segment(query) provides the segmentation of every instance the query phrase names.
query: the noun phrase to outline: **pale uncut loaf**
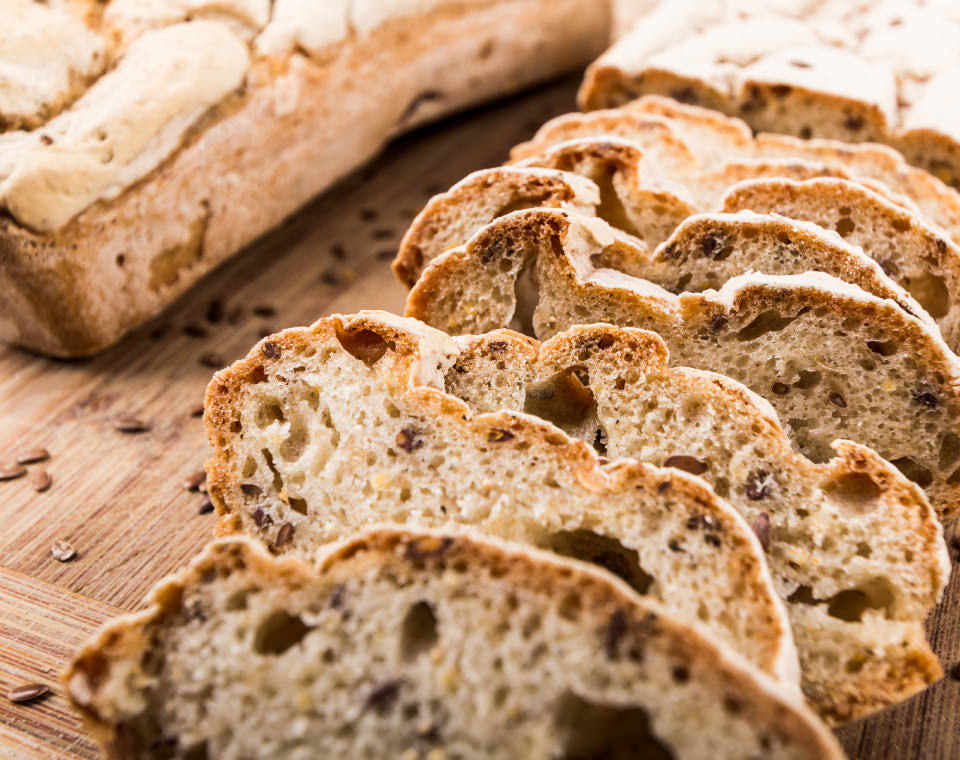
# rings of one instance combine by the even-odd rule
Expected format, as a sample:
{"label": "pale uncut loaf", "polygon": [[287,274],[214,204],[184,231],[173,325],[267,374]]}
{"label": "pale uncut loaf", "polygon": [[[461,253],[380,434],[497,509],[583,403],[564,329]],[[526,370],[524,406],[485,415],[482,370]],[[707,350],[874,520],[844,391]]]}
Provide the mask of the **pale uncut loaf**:
{"label": "pale uncut loaf", "polygon": [[111,622],[79,651],[64,677],[68,694],[100,737],[109,758],[220,758],[416,758],[617,758],[841,760],[836,740],[798,700],[730,652],[636,594],[613,576],[583,563],[484,537],[382,527],[350,539],[311,565],[298,557],[272,557],[254,542],[237,539],[212,543],[189,567],[154,588],[147,611]]}
{"label": "pale uncut loaf", "polygon": [[667,348],[656,334],[632,328],[594,325],[573,327],[540,345],[508,329],[456,339],[463,352],[446,375],[446,388],[480,413],[501,409],[523,410],[549,419],[569,433],[590,442],[606,457],[627,457],[686,470],[707,480],[753,527],[762,540],[779,595],[786,601],[801,663],[801,683],[810,705],[832,723],[855,719],[911,696],[942,676],[941,668],[925,639],[924,624],[949,578],[949,560],[940,524],[921,490],[870,449],[847,441],[834,442],[835,456],[818,465],[794,451],[771,406],[738,382],[711,372],[669,366]]}
{"label": "pale uncut loaf", "polygon": [[645,5],[634,26],[588,69],[578,98],[585,109],[619,105],[645,93],[658,93],[742,117],[753,129],[800,136],[835,138],[856,142],[872,140],[898,147],[910,161],[956,186],[960,185],[960,112],[954,105],[960,92],[954,73],[959,62],[960,14],[955,3],[914,0],[880,3],[839,2],[749,3],[728,0],[706,3],[683,0],[663,0]]}
{"label": "pale uncut loaf", "polygon": [[[102,350],[165,306],[215,266],[288,216],[319,192],[376,153],[389,137],[455,109],[512,91],[578,65],[603,48],[609,29],[608,5],[579,0],[486,0],[377,3],[337,0],[309,4],[290,0],[232,0],[226,3],[114,0],[85,14],[26,0],[7,0],[45,15],[28,26],[15,14],[11,21],[13,37],[37,34],[44,55],[35,61],[0,43],[0,65],[10,56],[13,71],[23,67],[36,101],[31,115],[22,116],[0,91],[0,121],[11,130],[0,135],[0,257],[0,338],[57,356],[83,356]],[[85,18],[92,41],[81,47],[77,18]],[[78,40],[72,47],[54,41],[62,38]]]}
{"label": "pale uncut loaf", "polygon": [[409,295],[405,313],[453,334],[480,333],[508,325],[544,339],[572,325],[600,321],[652,330],[663,336],[675,364],[719,372],[742,382],[773,404],[797,448],[816,462],[830,458],[832,441],[842,437],[871,447],[921,486],[942,520],[953,518],[960,509],[960,363],[936,332],[889,300],[881,300],[856,287],[821,273],[779,276],[747,275],[730,279],[720,291],[675,295],[652,283],[611,269],[595,269],[591,257],[603,258],[604,248],[630,249],[632,242],[597,218],[579,217],[552,208],[516,212],[489,224],[466,245],[435,258]]}
{"label": "pale uncut loaf", "polygon": [[286,330],[257,345],[245,359],[215,375],[208,389],[206,426],[214,452],[207,466],[208,490],[219,511],[221,532],[246,532],[281,552],[309,553],[364,526],[385,521],[424,527],[466,526],[595,562],[620,574],[636,591],[652,596],[680,619],[710,627],[715,635],[765,671],[796,686],[799,672],[785,611],[773,587],[758,541],[742,518],[696,477],[627,460],[601,463],[593,450],[544,420],[515,411],[473,416],[465,403],[443,390],[444,375],[460,352],[449,337],[422,324],[378,311],[324,318],[311,327]]}

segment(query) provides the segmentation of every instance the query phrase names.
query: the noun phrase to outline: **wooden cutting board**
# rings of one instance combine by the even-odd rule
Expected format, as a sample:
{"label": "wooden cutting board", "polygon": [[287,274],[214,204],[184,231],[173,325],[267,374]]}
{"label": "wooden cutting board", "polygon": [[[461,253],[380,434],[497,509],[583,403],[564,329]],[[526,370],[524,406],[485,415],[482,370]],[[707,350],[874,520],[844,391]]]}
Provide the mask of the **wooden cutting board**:
{"label": "wooden cutting board", "polygon": [[[53,456],[47,463],[31,465],[28,476],[0,484],[0,758],[95,758],[97,749],[67,705],[57,678],[74,649],[102,622],[122,612],[137,610],[147,590],[162,576],[184,565],[210,537],[214,515],[198,513],[202,496],[185,490],[182,480],[201,468],[208,452],[200,418],[193,416],[215,364],[241,358],[264,331],[309,323],[323,314],[377,307],[401,312],[404,294],[387,266],[402,233],[428,197],[474,170],[503,162],[511,145],[529,137],[548,117],[573,109],[576,82],[570,81],[453,120],[400,140],[369,167],[345,181],[193,289],[159,318],[95,360],[56,362],[18,350],[0,348],[0,464],[26,449],[45,446]],[[960,758],[960,681],[947,679],[903,705],[839,732],[848,753],[857,759]],[[929,623],[932,641],[946,668],[960,660],[960,586],[955,575],[945,600]],[[30,681],[51,684],[54,695],[34,703],[16,706],[2,697],[13,687]],[[68,540],[79,554],[65,564],[51,558],[50,547],[57,540]],[[149,423],[148,432],[120,433],[112,422],[123,415]],[[42,467],[49,471],[53,485],[43,493],[34,492],[30,481]]]}

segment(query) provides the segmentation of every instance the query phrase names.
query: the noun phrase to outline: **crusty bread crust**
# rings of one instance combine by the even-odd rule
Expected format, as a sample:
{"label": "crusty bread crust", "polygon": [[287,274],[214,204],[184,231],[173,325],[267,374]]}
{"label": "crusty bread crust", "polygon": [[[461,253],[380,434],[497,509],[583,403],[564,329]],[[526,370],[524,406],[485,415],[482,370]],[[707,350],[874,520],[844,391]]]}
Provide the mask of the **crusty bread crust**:
{"label": "crusty bread crust", "polygon": [[[447,374],[447,387],[478,411],[499,408],[525,409],[533,398],[550,398],[557,423],[577,437],[594,440],[599,429],[608,457],[628,456],[662,465],[679,453],[751,523],[768,522],[771,529],[766,554],[779,593],[787,602],[801,661],[803,689],[812,707],[834,724],[858,718],[908,697],[940,678],[943,671],[925,639],[924,624],[945,586],[951,570],[942,528],[921,490],[870,449],[848,441],[834,441],[835,457],[817,465],[794,451],[771,405],[741,384],[717,373],[669,366],[669,352],[660,337],[647,331],[600,324],[573,327],[539,345],[508,329],[457,339],[464,352]],[[856,615],[828,612],[855,588],[877,586],[880,577],[893,596],[880,602],[884,609],[859,620]],[[595,410],[582,429],[571,407],[588,407],[590,398]],[[571,392],[572,377],[585,377],[586,387]],[[519,383],[500,383],[503,374],[518,377]],[[502,386],[514,390],[508,397],[497,392]]]}
{"label": "crusty bread crust", "polygon": [[[497,0],[465,12],[455,4],[390,22],[371,34],[339,44],[321,61],[297,53],[287,60],[261,60],[250,73],[245,91],[228,99],[189,134],[180,150],[115,200],[96,203],[55,234],[43,235],[26,230],[7,216],[0,217],[0,338],[55,356],[74,357],[97,353],[172,301],[199,278],[379,150],[388,137],[466,105],[512,91],[584,61],[605,42],[609,20],[594,4],[576,0]],[[440,89],[443,97],[421,98]],[[488,39],[496,40],[491,56]]]}
{"label": "crusty bread crust", "polygon": [[[372,521],[400,521],[429,527],[463,525],[552,547],[557,535],[589,531],[622,542],[613,516],[626,515],[629,521],[650,519],[647,531],[658,525],[656,537],[631,536],[626,546],[641,555],[641,565],[661,567],[659,584],[649,589],[676,615],[711,624],[718,635],[743,652],[759,667],[788,683],[799,679],[785,611],[774,590],[759,543],[748,525],[701,480],[676,470],[658,468],[632,460],[601,461],[594,450],[538,417],[511,411],[474,415],[463,401],[443,391],[443,375],[459,353],[455,343],[444,334],[419,323],[380,312],[362,312],[353,316],[332,315],[307,328],[289,329],[262,341],[248,356],[214,375],[207,392],[205,422],[213,454],[207,465],[207,488],[219,514],[218,534],[247,533],[282,551],[308,552]],[[347,421],[337,405],[329,412],[337,443],[322,465],[304,464],[307,479],[318,480],[329,469],[337,483],[315,497],[291,472],[281,477],[282,446],[272,433],[261,439],[250,421],[263,401],[253,395],[259,387],[276,388],[277,409],[285,421],[298,414],[290,395],[295,378],[302,372],[310,376],[341,359],[362,375],[348,381],[346,369],[331,375],[328,389],[319,387],[313,414],[320,420],[346,382],[365,398],[382,395],[372,407],[394,410],[389,419],[367,432],[360,423],[374,412]],[[751,610],[746,641],[741,616],[715,620],[694,594],[679,595],[688,577],[700,578],[709,564],[715,599],[735,598]],[[672,524],[692,544],[686,556],[671,548],[661,526]],[[247,472],[247,464],[263,445],[272,449],[266,465]],[[543,491],[540,470],[513,467],[514,461],[543,466],[556,488]],[[356,336],[378,348],[364,361],[354,355]],[[404,476],[408,494],[421,493],[419,508],[411,510],[396,479]],[[485,472],[502,483],[471,483],[466,470]],[[429,463],[436,456],[457,464],[449,476]],[[341,483],[341,465],[357,477],[354,489]],[[385,441],[394,453],[386,461],[376,456]],[[679,583],[676,593],[667,594],[667,585]],[[610,518],[596,515],[606,504]],[[553,510],[554,516],[540,515],[541,508]],[[366,378],[377,387],[360,387]]]}
{"label": "crusty bread crust", "polygon": [[[960,418],[960,362],[940,338],[923,323],[889,301],[880,300],[851,285],[823,274],[783,276],[746,275],[732,279],[718,292],[675,295],[651,283],[608,269],[596,269],[591,262],[607,247],[631,247],[630,241],[597,219],[578,219],[562,210],[540,209],[512,213],[481,230],[469,243],[434,259],[408,297],[406,314],[454,334],[479,333],[510,325],[517,315],[517,283],[521,273],[535,267],[539,287],[532,314],[524,316],[523,331],[545,339],[576,323],[599,321],[645,328],[662,334],[677,362],[710,369],[709,349],[700,357],[699,348],[745,328],[765,313],[803,315],[835,321],[837,332],[848,318],[879,332],[871,352],[887,350],[881,343],[889,340],[907,357],[925,387],[903,389],[895,384],[882,392],[902,391],[914,400],[909,405],[887,413],[895,420],[930,418],[938,432],[928,440],[870,440],[855,432],[862,423],[850,420],[834,429],[835,419],[844,420],[845,398],[830,403],[838,408],[816,423],[834,431],[827,441],[809,445],[809,455],[826,456],[830,439],[840,437],[856,439],[889,459],[908,458],[913,465],[919,458],[926,473],[912,476],[925,481],[926,494],[944,522],[960,511],[960,485],[953,476],[955,460],[950,458],[953,420]],[[723,370],[767,398],[789,421],[791,399],[758,385],[762,363],[771,357],[744,351],[739,366]],[[486,286],[503,296],[479,302],[473,291]],[[948,468],[940,466],[938,450],[947,453]],[[791,434],[800,445],[803,431],[791,427]],[[834,357],[840,363],[855,361],[851,354]],[[861,374],[861,369],[851,369],[851,379]],[[756,366],[755,377],[744,368]]]}
{"label": "crusty bread crust", "polygon": [[[160,706],[151,701],[151,678],[136,677],[142,660],[162,658],[162,632],[184,624],[183,600],[199,588],[238,575],[271,589],[277,598],[293,589],[307,589],[320,608],[329,605],[346,583],[376,574],[409,580],[448,573],[455,567],[468,567],[472,586],[483,595],[494,578],[497,586],[515,589],[521,610],[553,607],[575,598],[575,609],[586,639],[596,637],[596,645],[585,656],[602,657],[612,653],[649,650],[648,657],[683,662],[700,691],[716,695],[717,705],[736,699],[736,708],[727,710],[731,723],[746,723],[772,757],[811,760],[839,760],[843,756],[833,736],[798,702],[772,682],[693,629],[671,619],[656,605],[638,598],[624,583],[583,563],[477,535],[450,534],[381,527],[341,543],[312,566],[298,557],[272,557],[252,540],[234,539],[213,542],[185,569],[156,585],[146,611],[118,619],[101,629],[76,656],[62,677],[69,695],[103,745],[108,757],[154,756],[141,743],[149,738],[124,729],[133,718],[160,718]],[[654,721],[668,744],[678,741],[675,733],[687,720]],[[464,581],[450,574],[448,585],[452,588]],[[610,647],[612,625],[616,628],[616,649]],[[718,742],[730,741],[730,736],[716,736]],[[625,659],[618,656],[622,667],[630,667]],[[658,706],[638,703],[650,710]]]}

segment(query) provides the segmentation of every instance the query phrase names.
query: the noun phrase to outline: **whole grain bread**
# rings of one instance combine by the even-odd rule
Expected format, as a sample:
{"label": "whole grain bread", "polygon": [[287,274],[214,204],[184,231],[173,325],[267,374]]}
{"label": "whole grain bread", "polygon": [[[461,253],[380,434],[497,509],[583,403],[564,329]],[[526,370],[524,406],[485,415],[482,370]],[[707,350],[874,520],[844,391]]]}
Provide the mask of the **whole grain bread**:
{"label": "whole grain bread", "polygon": [[655,333],[606,325],[572,327],[541,345],[507,329],[456,339],[463,352],[446,375],[446,389],[466,401],[476,414],[514,408],[549,419],[572,435],[593,443],[601,454],[677,467],[702,477],[749,522],[762,541],[778,592],[786,602],[800,658],[803,690],[814,709],[830,722],[841,722],[861,717],[920,691],[942,675],[939,665],[925,640],[924,622],[940,597],[951,570],[939,522],[921,490],[870,449],[848,441],[835,441],[833,458],[818,465],[794,451],[771,405],[739,383],[716,373],[670,366],[667,348]]}
{"label": "whole grain bread", "polygon": [[109,623],[78,653],[64,677],[68,694],[98,734],[109,758],[286,758],[327,757],[620,758],[838,760],[843,757],[834,738],[796,698],[693,627],[686,626],[606,572],[580,562],[484,537],[383,527],[342,543],[313,565],[297,557],[273,558],[252,541],[236,540],[213,542],[187,569],[157,585],[144,612]]}
{"label": "whole grain bread", "polygon": [[[26,42],[0,51],[0,66],[12,76],[0,101],[0,338],[55,356],[85,356],[101,350],[163,308],[218,264],[283,220],[319,192],[375,154],[388,138],[451,111],[512,91],[585,62],[605,45],[609,24],[608,7],[583,0],[478,0],[407,3],[303,2],[292,0],[208,3],[124,0],[87,4],[90,13],[71,13],[70,4],[7,0],[13,37]],[[22,92],[29,96],[29,114],[23,110]]]}
{"label": "whole grain bread", "polygon": [[548,338],[572,325],[600,321],[652,330],[663,337],[676,364],[719,372],[742,382],[773,404],[798,449],[816,462],[830,458],[832,441],[841,437],[869,446],[922,487],[943,521],[960,511],[960,439],[956,434],[960,410],[960,362],[937,333],[890,300],[881,300],[856,287],[821,273],[783,276],[747,275],[730,279],[720,291],[675,295],[652,283],[611,269],[597,269],[591,262],[604,259],[604,249],[614,247],[621,257],[634,243],[600,220],[548,208],[512,213],[488,225],[465,245],[434,259],[409,295],[405,313],[453,334],[478,333],[509,326],[539,338]]}
{"label": "whole grain bread", "polygon": [[652,92],[742,117],[753,129],[799,136],[882,142],[900,149],[910,161],[955,186],[960,186],[960,119],[953,105],[960,91],[953,73],[958,62],[956,48],[960,33],[960,17],[953,3],[929,3],[919,0],[885,3],[809,2],[787,3],[697,3],[664,0],[644,4],[634,26],[588,69],[578,98],[583,108],[608,108]]}
{"label": "whole grain bread", "polygon": [[206,426],[213,452],[206,485],[220,516],[220,533],[246,532],[281,552],[309,553],[370,524],[390,522],[423,527],[465,526],[601,564],[619,573],[634,589],[663,603],[678,619],[709,626],[715,635],[762,669],[796,685],[799,675],[785,610],[775,592],[758,541],[745,521],[702,481],[688,474],[627,460],[601,461],[591,447],[570,437],[548,421],[518,412],[472,415],[466,403],[444,391],[444,376],[461,352],[448,336],[416,322],[380,312],[363,312],[355,316],[328,316],[310,327],[286,330],[259,343],[247,357],[215,375],[207,392]]}
{"label": "whole grain bread", "polygon": [[[960,347],[960,304],[950,296],[960,272],[960,250],[946,232],[929,223],[911,200],[890,190],[884,183],[853,174],[836,164],[781,158],[730,160],[716,168],[668,179],[654,156],[647,156],[636,142],[620,137],[578,138],[544,148],[545,153],[519,162],[533,172],[548,168],[586,177],[596,184],[600,201],[578,211],[596,215],[653,248],[675,233],[694,245],[689,248],[675,241],[652,256],[652,263],[629,271],[676,291],[717,287],[733,275],[752,270],[772,274],[825,271],[882,297],[891,297],[924,318],[913,299],[937,322],[949,346]],[[405,236],[393,266],[402,281],[411,287],[425,264],[496,217],[535,201],[535,193],[515,190],[521,181],[517,174],[501,179],[501,168],[478,173],[428,204]],[[772,212],[838,232],[848,246],[804,224],[794,225],[782,219],[737,218],[713,217],[681,225],[700,210]],[[456,233],[444,235],[440,246],[428,231],[445,225]],[[737,245],[699,246],[714,239],[736,239]],[[857,246],[882,269],[850,250]],[[557,207],[563,203],[547,197],[541,206]],[[680,255],[680,259],[664,260],[667,250]],[[487,192],[498,198],[497,205],[484,199]],[[700,225],[696,242],[689,234]],[[740,195],[738,189],[744,182],[749,190]]]}

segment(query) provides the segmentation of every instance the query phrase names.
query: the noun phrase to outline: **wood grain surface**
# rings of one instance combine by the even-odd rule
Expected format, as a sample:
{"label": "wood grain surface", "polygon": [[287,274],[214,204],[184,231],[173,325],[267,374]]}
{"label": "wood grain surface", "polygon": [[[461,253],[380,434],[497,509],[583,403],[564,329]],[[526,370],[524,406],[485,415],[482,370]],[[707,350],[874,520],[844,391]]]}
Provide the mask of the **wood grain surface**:
{"label": "wood grain surface", "polygon": [[[194,288],[161,316],[103,355],[89,361],[56,362],[14,349],[0,348],[0,465],[28,448],[45,447],[52,453],[49,462],[29,465],[26,477],[0,483],[0,696],[19,685],[36,681],[52,685],[54,694],[31,704],[14,704],[0,697],[0,758],[95,758],[97,749],[67,705],[57,678],[72,652],[102,622],[122,612],[138,609],[147,590],[162,576],[182,566],[210,537],[214,516],[198,513],[203,495],[186,491],[182,480],[202,467],[208,451],[200,419],[190,415],[200,403],[214,364],[242,357],[263,332],[311,322],[323,314],[369,308],[402,309],[404,293],[387,268],[400,236],[427,198],[474,170],[503,162],[511,145],[529,137],[545,118],[573,109],[576,82],[569,81],[461,117],[402,139],[369,167],[346,180]],[[960,758],[960,680],[946,679],[913,700],[838,732],[850,756],[862,760]],[[931,638],[947,670],[960,660],[960,587],[955,572],[949,591],[930,623]],[[121,416],[137,417],[151,426],[143,433],[121,433],[113,424]],[[68,540],[78,552],[74,560],[60,563],[50,555],[52,542]],[[42,467],[52,475],[52,487],[38,494],[30,481]]]}

